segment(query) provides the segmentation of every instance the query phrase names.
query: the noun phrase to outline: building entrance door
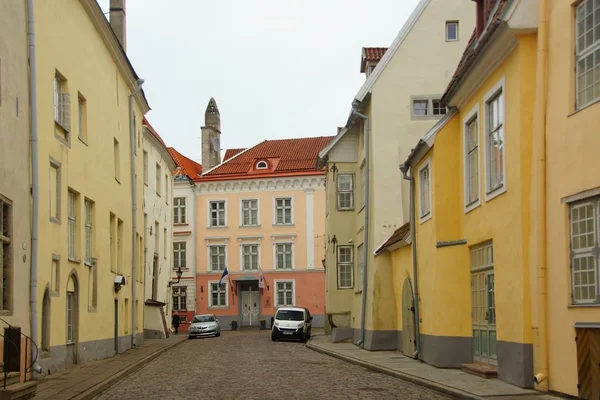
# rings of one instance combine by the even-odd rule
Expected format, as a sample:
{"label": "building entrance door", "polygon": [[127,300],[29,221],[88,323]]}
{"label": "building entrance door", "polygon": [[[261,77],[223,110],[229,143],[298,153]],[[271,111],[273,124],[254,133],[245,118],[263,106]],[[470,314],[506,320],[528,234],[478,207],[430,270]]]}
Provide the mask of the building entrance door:
{"label": "building entrance door", "polygon": [[414,299],[413,292],[410,280],[406,278],[403,286],[402,299],[402,320],[403,324],[402,335],[402,353],[407,356],[414,358],[414,354],[416,349],[415,335],[416,336],[414,320]]}
{"label": "building entrance door", "polygon": [[259,324],[260,305],[259,300],[259,291],[243,291],[241,294],[241,309],[242,317],[241,326],[254,326]]}

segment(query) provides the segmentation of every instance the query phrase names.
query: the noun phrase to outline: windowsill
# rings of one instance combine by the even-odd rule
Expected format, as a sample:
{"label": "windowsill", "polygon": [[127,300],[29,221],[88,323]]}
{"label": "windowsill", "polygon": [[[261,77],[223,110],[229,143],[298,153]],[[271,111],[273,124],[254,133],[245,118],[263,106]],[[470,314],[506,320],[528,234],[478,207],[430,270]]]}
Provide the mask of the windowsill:
{"label": "windowsill", "polygon": [[226,225],[224,226],[207,226],[207,229],[226,229],[229,227]]}
{"label": "windowsill", "polygon": [[354,290],[354,287],[337,287],[338,290]]}
{"label": "windowsill", "polygon": [[342,208],[344,209],[337,208],[337,211],[341,212],[354,211],[354,208]]}
{"label": "windowsill", "polygon": [[85,261],[84,264],[85,265],[89,267],[93,267],[92,263],[90,262]]}
{"label": "windowsill", "polygon": [[438,115],[431,115],[421,116],[411,115],[411,120],[419,121],[420,120],[424,120],[422,121],[429,120],[438,120],[444,117],[445,115],[446,114],[442,114]]}
{"label": "windowsill", "polygon": [[89,146],[86,140],[79,136],[78,137],[79,141],[83,143],[85,146]]}
{"label": "windowsill", "polygon": [[13,316],[13,311],[11,310],[1,310],[0,312],[0,316]]}
{"label": "windowsill", "polygon": [[55,223],[60,225],[61,223],[60,219],[54,218],[55,217],[50,217],[50,222]]}
{"label": "windowsill", "polygon": [[72,258],[68,258],[68,262],[71,263],[81,264],[81,260]]}
{"label": "windowsill", "polygon": [[144,182],[144,186],[148,187],[149,186],[147,182]]}
{"label": "windowsill", "polygon": [[506,193],[507,189],[506,188],[506,184],[503,184],[503,185],[491,191],[486,193],[486,202],[488,202],[497,197],[505,193]]}
{"label": "windowsill", "polygon": [[210,270],[212,271],[208,271],[208,273],[217,275],[218,274],[222,274],[223,272],[223,270]]}
{"label": "windowsill", "polygon": [[189,224],[187,223],[174,223],[173,226],[189,226]]}
{"label": "windowsill", "polygon": [[421,217],[420,218],[420,224],[422,224],[432,219],[432,213],[430,212],[425,215]]}
{"label": "windowsill", "polygon": [[262,226],[259,224],[257,225],[239,225],[239,228],[259,228]]}
{"label": "windowsill", "polygon": [[355,290],[355,294],[360,294],[364,291],[361,289],[356,291]]}
{"label": "windowsill", "polygon": [[446,42],[457,42],[459,41],[458,37],[457,39],[450,39],[446,38]]}
{"label": "windowsill", "polygon": [[88,306],[88,312],[91,313],[96,313],[97,311],[96,307]]}
{"label": "windowsill", "polygon": [[[184,272],[189,271],[189,268],[188,267],[184,268],[182,266],[181,270]],[[175,271],[179,269],[179,267],[174,267],[171,269]]]}
{"label": "windowsill", "polygon": [[568,118],[577,114],[587,109],[592,106],[596,105],[596,104],[600,103],[600,97],[592,102],[586,105],[585,105],[578,109],[567,115],[567,119]]}
{"label": "windowsill", "polygon": [[591,303],[587,304],[569,304],[568,307],[569,309],[584,308],[595,308],[600,307],[600,303]]}
{"label": "windowsill", "polygon": [[120,180],[118,179],[120,178],[115,177],[115,181],[120,184],[121,184]]}
{"label": "windowsill", "polygon": [[359,214],[365,209],[365,205],[364,205],[359,209],[358,214]]}
{"label": "windowsill", "polygon": [[294,223],[289,223],[285,224],[274,224],[271,226],[276,227],[284,227],[289,226],[287,227],[294,226],[295,226]]}
{"label": "windowsill", "polygon": [[208,309],[211,310],[213,309],[218,310],[227,309],[230,307],[228,306],[209,306]]}
{"label": "windowsill", "polygon": [[160,193],[156,192],[156,194],[158,197],[162,197]]}
{"label": "windowsill", "polygon": [[465,214],[467,214],[477,208],[481,205],[481,202],[479,198],[478,200],[465,206]]}
{"label": "windowsill", "polygon": [[294,271],[294,268],[275,268],[275,272],[279,272]]}

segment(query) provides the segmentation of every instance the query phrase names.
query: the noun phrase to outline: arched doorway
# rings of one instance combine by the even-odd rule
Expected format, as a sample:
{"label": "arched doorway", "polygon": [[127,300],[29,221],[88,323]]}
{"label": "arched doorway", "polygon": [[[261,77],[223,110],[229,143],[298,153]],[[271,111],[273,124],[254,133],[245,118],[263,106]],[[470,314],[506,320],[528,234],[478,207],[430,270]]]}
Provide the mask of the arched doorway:
{"label": "arched doorway", "polygon": [[67,369],[78,362],[78,345],[79,299],[79,287],[77,278],[74,272],[69,277],[67,284],[66,297],[66,341],[67,353],[65,362]]}
{"label": "arched doorway", "polygon": [[402,353],[407,356],[412,357],[416,350],[416,346],[415,335],[416,337],[414,318],[414,297],[411,283],[409,278],[406,278],[403,285],[402,298],[402,321],[403,325],[402,338]]}
{"label": "arched doorway", "polygon": [[46,287],[43,298],[42,307],[42,314],[41,337],[41,349],[44,351],[49,351],[50,349],[50,296],[49,289],[50,288]]}

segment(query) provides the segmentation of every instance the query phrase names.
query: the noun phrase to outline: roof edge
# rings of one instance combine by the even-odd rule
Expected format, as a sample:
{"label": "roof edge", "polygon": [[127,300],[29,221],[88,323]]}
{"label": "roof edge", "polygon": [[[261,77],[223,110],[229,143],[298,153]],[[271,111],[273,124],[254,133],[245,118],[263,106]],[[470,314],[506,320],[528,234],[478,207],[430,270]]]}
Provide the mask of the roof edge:
{"label": "roof edge", "polygon": [[[415,164],[420,161],[423,155],[432,148],[433,148],[436,137],[440,130],[458,113],[456,108],[451,108],[448,113],[433,126],[418,142],[414,149],[412,149],[404,164],[412,167]],[[419,157],[420,153],[422,155]]]}

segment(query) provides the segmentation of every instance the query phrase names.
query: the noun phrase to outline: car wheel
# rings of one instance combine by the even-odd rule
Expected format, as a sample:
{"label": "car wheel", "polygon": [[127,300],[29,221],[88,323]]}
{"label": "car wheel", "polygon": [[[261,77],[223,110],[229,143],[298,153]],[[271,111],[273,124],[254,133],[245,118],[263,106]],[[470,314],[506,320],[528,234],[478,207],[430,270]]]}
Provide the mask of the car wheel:
{"label": "car wheel", "polygon": [[277,341],[277,339],[275,335],[273,333],[271,336],[271,340],[273,341]]}
{"label": "car wheel", "polygon": [[300,338],[301,342],[305,343],[307,340],[307,334],[304,332],[302,333]]}
{"label": "car wheel", "polygon": [[188,340],[190,340],[194,338],[192,336],[188,336]]}
{"label": "car wheel", "polygon": [[218,331],[215,335],[215,337],[217,337],[221,336],[221,333],[219,332]]}

